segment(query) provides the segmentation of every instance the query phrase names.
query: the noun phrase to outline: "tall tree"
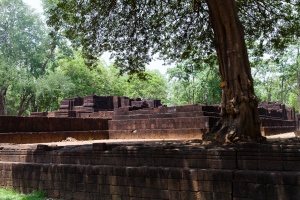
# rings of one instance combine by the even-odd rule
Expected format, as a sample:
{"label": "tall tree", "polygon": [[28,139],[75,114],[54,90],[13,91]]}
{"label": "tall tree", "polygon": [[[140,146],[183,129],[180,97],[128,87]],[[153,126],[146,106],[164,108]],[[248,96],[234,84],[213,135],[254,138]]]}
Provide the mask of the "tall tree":
{"label": "tall tree", "polygon": [[[1,76],[0,87],[0,115],[7,114],[6,103],[8,89],[14,87],[12,88],[19,90],[20,94],[20,99],[15,99],[16,102],[19,102],[19,110],[17,113],[20,115],[27,109],[34,96],[34,91],[30,89],[34,80],[46,72],[47,64],[53,56],[55,47],[52,43],[53,40],[48,35],[46,24],[40,20],[40,16],[36,13],[20,0],[0,0],[0,74],[6,74]],[[31,80],[29,81],[23,81],[25,80]]]}
{"label": "tall tree", "polygon": [[[221,108],[222,122],[215,137],[221,141],[235,141],[239,139],[261,140],[260,123],[257,108],[257,101],[253,87],[253,80],[251,74],[245,39],[251,44],[255,39],[261,41],[261,48],[274,45],[279,48],[283,48],[288,39],[288,35],[296,32],[299,26],[299,10],[294,11],[299,8],[299,0],[292,1],[288,0],[277,1],[269,0],[260,1],[252,0],[247,1],[233,0],[178,0],[144,1],[132,0],[90,1],[65,0],[60,1],[47,12],[51,15],[48,21],[57,31],[64,29],[67,36],[75,43],[82,45],[88,62],[92,62],[97,56],[105,51],[111,51],[116,58],[116,65],[124,72],[136,72],[144,69],[145,64],[151,60],[152,55],[159,52],[163,58],[174,60],[189,58],[197,62],[207,55],[214,53],[212,46],[214,46],[218,57],[222,92],[222,104]],[[283,37],[287,39],[283,42],[279,39]]]}
{"label": "tall tree", "polygon": [[125,95],[126,96],[133,98],[140,97],[147,99],[154,100],[158,99],[162,100],[162,104],[167,102],[167,92],[168,88],[166,79],[157,71],[147,71],[143,74],[145,75],[145,79],[140,79],[136,74],[129,77],[128,82],[125,89],[126,90]]}

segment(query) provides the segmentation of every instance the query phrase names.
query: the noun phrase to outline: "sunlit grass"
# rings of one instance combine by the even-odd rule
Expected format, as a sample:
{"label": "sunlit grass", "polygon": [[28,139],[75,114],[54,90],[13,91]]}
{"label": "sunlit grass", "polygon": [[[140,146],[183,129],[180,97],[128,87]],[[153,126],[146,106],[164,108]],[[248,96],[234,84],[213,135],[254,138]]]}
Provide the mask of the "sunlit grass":
{"label": "sunlit grass", "polygon": [[44,192],[40,191],[36,191],[30,194],[23,194],[13,189],[5,188],[0,188],[0,200],[44,200],[46,199],[45,196]]}

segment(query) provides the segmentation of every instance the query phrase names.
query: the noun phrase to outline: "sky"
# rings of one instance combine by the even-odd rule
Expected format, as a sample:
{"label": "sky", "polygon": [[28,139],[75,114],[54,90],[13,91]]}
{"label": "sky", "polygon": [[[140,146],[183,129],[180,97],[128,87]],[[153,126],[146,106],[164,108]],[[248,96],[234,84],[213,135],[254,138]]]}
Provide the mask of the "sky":
{"label": "sky", "polygon": [[[146,66],[147,69],[152,70],[156,70],[160,71],[163,75],[167,75],[166,74],[167,69],[173,67],[172,65],[163,65],[163,61],[162,60],[154,59],[150,64]],[[41,1],[42,0],[23,0],[26,4],[30,6],[37,11],[37,12],[42,14],[43,12]],[[107,64],[109,64],[114,61],[109,59],[109,53],[104,53],[102,57],[104,59]]]}

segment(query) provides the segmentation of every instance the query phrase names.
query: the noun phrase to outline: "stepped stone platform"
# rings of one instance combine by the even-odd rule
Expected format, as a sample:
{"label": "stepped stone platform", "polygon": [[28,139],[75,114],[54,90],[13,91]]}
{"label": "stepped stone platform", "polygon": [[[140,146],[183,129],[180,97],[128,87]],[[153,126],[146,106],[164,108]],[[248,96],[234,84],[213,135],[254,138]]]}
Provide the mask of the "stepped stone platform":
{"label": "stepped stone platform", "polygon": [[[114,114],[111,121],[109,121],[109,134],[111,139],[134,139],[143,138],[147,139],[156,138],[197,138],[201,139],[203,135],[210,131],[216,123],[220,119],[218,106],[210,106],[198,104],[190,105],[170,107],[149,108],[138,110],[130,110],[130,107],[122,107],[114,109]],[[288,132],[292,132],[296,130],[296,121],[294,108],[284,106],[286,105],[274,102],[262,102],[258,107],[261,120],[261,127],[262,135],[265,136]]]}
{"label": "stepped stone platform", "polygon": [[161,100],[143,100],[140,98],[130,98],[122,96],[121,97],[117,96],[105,96],[89,95],[91,96],[68,98],[63,100],[60,105],[60,110],[55,112],[32,112],[30,116],[43,117],[68,117],[91,118],[104,118],[111,119],[113,115],[114,108],[124,107],[128,107],[132,110],[147,108],[152,107],[150,108],[155,108],[161,106]]}
{"label": "stepped stone platform", "polygon": [[299,149],[300,139],[295,138],[284,140],[275,140],[264,143],[241,143],[233,145],[206,144],[199,140],[153,140],[135,141],[131,140],[123,141],[108,141],[81,145],[77,144],[69,145],[52,144],[0,145],[0,187],[12,187],[26,193],[36,190],[44,190],[49,198],[60,199],[72,199],[76,200],[87,199],[127,200],[140,199],[158,200],[163,199],[194,200],[248,200],[252,199],[273,200],[295,200],[300,199],[300,154]]}
{"label": "stepped stone platform", "polygon": [[[102,96],[90,95],[92,96],[70,98],[62,101],[60,106],[60,110],[55,112],[49,112],[31,113],[31,117],[0,116],[0,142],[28,143],[29,142],[52,142],[64,140],[68,137],[72,137],[78,140],[97,139],[196,139],[202,139],[203,134],[209,132],[220,118],[219,113],[219,108],[216,104],[211,106],[199,104],[169,107],[161,105],[160,100],[143,100],[139,98],[131,99],[127,97],[107,96]],[[296,122],[294,109],[279,103],[273,102],[263,102],[258,108],[261,119],[261,127],[262,135],[266,136],[280,133],[296,131]]]}
{"label": "stepped stone platform", "polygon": [[207,106],[198,104],[196,105],[192,105],[169,107],[150,108],[139,110],[130,110],[130,107],[127,107],[115,109],[114,115],[111,121],[109,121],[109,135],[110,139],[139,139],[172,138],[202,138],[202,135],[208,132],[220,118],[217,112],[218,108],[214,106]]}
{"label": "stepped stone platform", "polygon": [[261,104],[260,102],[258,109],[261,120],[261,131],[263,136],[265,136],[283,133],[296,131],[297,127],[297,121],[295,115],[295,109],[292,107],[288,107],[283,104],[276,102],[262,102]]}

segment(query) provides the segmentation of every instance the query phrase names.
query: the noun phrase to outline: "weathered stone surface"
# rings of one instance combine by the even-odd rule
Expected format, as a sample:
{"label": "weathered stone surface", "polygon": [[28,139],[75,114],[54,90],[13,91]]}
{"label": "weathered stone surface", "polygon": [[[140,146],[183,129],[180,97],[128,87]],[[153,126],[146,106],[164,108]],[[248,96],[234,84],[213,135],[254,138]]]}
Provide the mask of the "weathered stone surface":
{"label": "weathered stone surface", "polygon": [[[100,197],[106,199],[180,199],[233,199],[237,200],[254,199],[268,200],[273,199],[299,199],[300,177],[299,168],[283,167],[288,162],[300,163],[299,140],[289,140],[262,144],[250,143],[242,143],[235,145],[203,145],[194,141],[176,141],[133,143],[113,143],[99,144],[58,148],[54,146],[39,145],[34,148],[31,146],[26,149],[2,148],[0,152],[0,186],[5,187],[12,187],[26,193],[39,189],[45,191],[50,198],[80,199],[84,198],[93,199]],[[257,168],[253,169],[252,166],[237,164],[250,159],[257,162]],[[191,167],[194,160],[198,161],[199,165]],[[203,165],[200,162],[209,163],[219,163]],[[126,160],[120,162],[116,160]]]}

